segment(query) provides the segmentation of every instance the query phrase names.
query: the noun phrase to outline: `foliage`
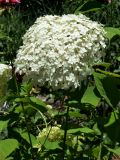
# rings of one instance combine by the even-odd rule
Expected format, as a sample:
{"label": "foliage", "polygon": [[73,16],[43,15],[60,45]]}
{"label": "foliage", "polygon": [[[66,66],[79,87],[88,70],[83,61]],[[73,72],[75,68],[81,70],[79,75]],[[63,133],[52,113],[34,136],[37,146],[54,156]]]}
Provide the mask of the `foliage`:
{"label": "foliage", "polygon": [[[44,102],[35,96],[31,85],[27,83],[18,86],[16,82],[13,78],[14,88],[16,85],[16,90],[11,94],[11,88],[9,88],[10,95],[6,99],[9,106],[6,112],[2,107],[0,122],[1,138],[0,142],[11,139],[16,139],[19,146],[16,143],[16,147],[9,149],[9,151],[4,151],[6,154],[6,156],[10,155],[10,157],[17,157],[17,159],[38,159],[46,158],[57,159],[63,158],[66,159],[78,158],[100,159],[104,159],[107,157],[111,157],[113,153],[119,156],[119,115],[120,117],[119,105],[120,95],[118,86],[120,85],[120,76],[109,71],[101,70],[100,65],[95,66],[95,71],[93,75],[94,81],[89,80],[88,85],[84,85],[86,91],[82,90],[83,91],[78,90],[68,93],[61,92],[63,95],[63,97],[68,96],[63,99],[59,97],[61,104],[60,109],[55,107],[53,101],[51,108],[47,107],[47,102]],[[58,98],[58,96],[54,92],[50,94],[54,94],[54,102]],[[114,130],[115,135],[110,131]],[[4,144],[7,149],[7,143],[4,143]],[[105,63],[101,64],[108,67]],[[77,94],[76,98],[73,96]],[[57,127],[59,124],[59,128]]]}
{"label": "foliage", "polygon": [[10,62],[12,62],[16,55],[16,53],[19,47],[22,43],[22,39],[21,38],[27,28],[27,24],[26,24],[22,21],[22,17],[20,13],[15,11],[14,8],[12,9],[12,8],[7,10],[3,10],[2,14],[0,18],[0,49],[0,61],[5,62],[7,61],[7,63]]}
{"label": "foliage", "polygon": [[[107,33],[106,35],[108,39],[107,44],[106,55],[102,63],[93,65],[94,72],[93,75],[87,77],[86,80],[82,81],[81,89],[77,89],[73,91],[58,90],[53,92],[45,88],[44,86],[40,88],[39,87],[35,88],[29,81],[24,83],[22,81],[22,76],[14,74],[14,67],[12,77],[8,82],[8,87],[0,113],[0,158],[3,160],[11,160],[15,159],[20,160],[48,160],[62,160],[84,159],[87,160],[102,160],[117,159],[120,155],[120,109],[120,63],[120,43],[119,28],[114,28],[114,26],[119,27],[117,20],[116,16],[117,15],[119,20],[118,9],[117,7],[119,3],[113,0],[112,13],[108,18],[106,13],[109,13],[111,4],[99,3],[98,1],[91,12],[86,12],[87,15],[91,14],[95,20],[106,24],[105,28]],[[5,55],[1,54],[1,61],[7,62],[12,61],[16,54],[17,49],[22,42],[20,38],[28,27],[33,21],[35,13],[40,14],[39,4],[37,10],[30,13],[31,6],[30,4],[28,8],[29,18],[31,14],[33,17],[25,23],[22,18],[27,16],[19,12],[19,16],[15,13],[13,17],[16,16],[15,24],[13,24],[13,20],[10,13],[6,10],[2,16],[2,19],[0,27],[0,48],[1,52],[5,52]],[[81,6],[83,3],[84,11],[88,11],[87,7],[91,10],[88,4],[90,4],[91,0],[85,1],[87,5],[86,5],[81,1],[67,1],[63,4],[64,8],[60,8],[59,13],[63,11],[67,13],[83,10]],[[32,4],[34,8],[42,1],[25,0],[20,7],[27,7],[28,2]],[[98,2],[101,8],[102,10],[94,11],[98,8]],[[55,6],[47,3],[48,6],[54,8]],[[16,30],[15,26],[18,26],[18,30]],[[48,9],[46,5],[47,10],[46,11],[48,14]],[[102,11],[104,13],[101,18]],[[54,4],[58,2],[57,0]]]}

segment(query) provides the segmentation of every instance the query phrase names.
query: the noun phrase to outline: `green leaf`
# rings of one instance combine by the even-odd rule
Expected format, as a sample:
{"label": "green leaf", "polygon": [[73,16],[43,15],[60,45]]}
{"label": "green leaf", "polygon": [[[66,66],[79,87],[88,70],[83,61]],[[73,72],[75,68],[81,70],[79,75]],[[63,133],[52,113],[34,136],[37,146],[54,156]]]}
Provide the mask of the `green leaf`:
{"label": "green leaf", "polygon": [[[21,137],[25,140],[30,144],[30,142],[29,137],[27,132],[21,132],[20,130],[19,134],[20,132]],[[31,142],[32,142],[32,146],[35,146],[37,143],[38,145],[38,143],[37,139],[34,135],[30,134]]]}
{"label": "green leaf", "polygon": [[100,146],[96,146],[96,147],[92,149],[92,155],[97,159],[99,155],[100,151]]}
{"label": "green leaf", "polygon": [[[111,139],[109,140],[115,143],[116,141],[118,143],[119,142],[120,144],[120,136],[119,138],[120,132],[120,119],[119,119],[117,114],[114,114],[117,116],[114,117],[113,113],[110,117],[110,119],[108,116],[107,120],[108,118],[108,122],[106,125],[105,123],[104,132],[107,136],[107,139]],[[106,142],[106,137],[105,140]]]}
{"label": "green leaf", "polygon": [[92,87],[88,87],[83,96],[81,100],[81,103],[86,103],[91,104],[91,105],[96,107],[100,101],[100,99],[101,99],[99,94],[95,87],[91,86]]}
{"label": "green leaf", "polygon": [[79,101],[74,100],[70,101],[72,100],[68,101],[68,106],[76,108],[78,108],[80,105]]}
{"label": "green leaf", "polygon": [[30,99],[32,102],[38,104],[36,105],[44,106],[45,108],[46,105],[43,101],[38,98],[34,97],[30,97]]}
{"label": "green leaf", "polygon": [[87,127],[82,128],[70,129],[67,131],[67,133],[72,134],[79,132],[86,133],[94,133],[94,130],[91,129]]}
{"label": "green leaf", "polygon": [[119,118],[118,113],[118,111],[115,111],[111,113],[108,123],[105,124],[104,127],[107,127],[111,125],[116,122]]}
{"label": "green leaf", "polygon": [[120,78],[120,75],[115,73],[110,72],[101,70],[102,69],[97,69],[95,70],[106,75],[118,78]]}
{"label": "green leaf", "polygon": [[47,110],[46,104],[41,100],[35,97],[30,97],[31,102],[31,106],[32,104],[35,109],[36,107],[36,109],[41,111],[42,112],[46,112]]}
{"label": "green leaf", "polygon": [[69,111],[69,116],[72,117],[81,117],[81,112],[80,114],[78,109],[77,111]]}
{"label": "green leaf", "polygon": [[0,40],[4,39],[6,37],[5,33],[1,32],[0,33]]}
{"label": "green leaf", "polygon": [[18,144],[19,145],[17,140],[15,139],[7,139],[3,140],[0,140],[0,160],[5,160],[5,158],[11,154],[14,150],[18,148]]}
{"label": "green leaf", "polygon": [[87,0],[85,4],[84,2],[84,5],[83,5],[81,9],[80,7],[81,13],[93,12],[99,10],[101,7],[101,3],[100,3],[97,1],[92,0],[92,1]]}
{"label": "green leaf", "polygon": [[24,103],[30,103],[30,98],[28,97],[19,97],[21,98],[17,98],[16,97],[15,102],[19,103],[23,102]]}
{"label": "green leaf", "polygon": [[20,95],[23,96],[29,96],[30,92],[32,89],[32,84],[28,83],[24,83],[21,87],[21,90]]}
{"label": "green leaf", "polygon": [[109,151],[119,156],[120,156],[120,147],[116,147],[115,149],[112,149],[106,146],[106,147],[108,150]]}
{"label": "green leaf", "polygon": [[4,160],[14,160],[14,158],[13,157],[9,157]]}
{"label": "green leaf", "polygon": [[98,67],[98,68],[102,66],[103,67],[106,69],[108,69],[111,65],[111,63],[103,62],[95,64],[94,63],[93,67]]}
{"label": "green leaf", "polygon": [[100,8],[93,8],[85,11],[81,11],[81,13],[85,14],[84,13],[92,12],[100,10]]}
{"label": "green leaf", "polygon": [[5,55],[5,52],[0,52],[0,56]]}
{"label": "green leaf", "polygon": [[7,128],[9,120],[5,121],[0,121],[0,132],[4,130],[6,128]]}
{"label": "green leaf", "polygon": [[78,104],[79,102],[75,100],[71,100],[73,101],[68,101],[68,104],[71,104],[69,105],[74,104]]}
{"label": "green leaf", "polygon": [[107,27],[103,28],[105,29],[107,38],[110,40],[116,35],[120,35],[120,28]]}
{"label": "green leaf", "polygon": [[119,62],[120,60],[120,56],[116,58]]}
{"label": "green leaf", "polygon": [[61,147],[59,145],[59,141],[51,142],[47,140],[46,139],[46,143],[45,141],[44,147],[49,150],[53,150],[59,148],[57,149],[61,149]]}
{"label": "green leaf", "polygon": [[96,122],[95,125],[93,127],[94,132],[98,135],[101,135],[102,134],[99,128],[98,129],[98,124]]}
{"label": "green leaf", "polygon": [[120,99],[120,90],[119,92],[118,87],[120,84],[120,79],[117,78],[112,75],[107,75],[95,72],[93,74],[97,90],[98,90],[100,94],[106,101],[111,107],[112,105],[112,107],[117,105]]}
{"label": "green leaf", "polygon": [[74,13],[74,14],[78,14],[83,7],[87,2],[85,2],[77,8]]}

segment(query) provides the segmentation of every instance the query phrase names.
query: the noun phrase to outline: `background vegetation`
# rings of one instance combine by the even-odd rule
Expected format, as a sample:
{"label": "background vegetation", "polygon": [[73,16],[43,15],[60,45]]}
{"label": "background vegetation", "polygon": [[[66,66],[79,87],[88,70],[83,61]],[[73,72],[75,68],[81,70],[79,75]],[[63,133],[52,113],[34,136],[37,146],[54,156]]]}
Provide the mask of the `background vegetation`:
{"label": "background vegetation", "polygon": [[[120,0],[112,0],[112,2],[96,0],[55,0],[51,2],[50,0],[22,0],[20,4],[16,5],[5,4],[1,4],[0,17],[0,63],[10,64],[13,68],[13,76],[8,83],[8,89],[5,97],[1,98],[5,105],[1,105],[0,118],[0,156],[1,160],[43,160],[60,160],[107,160],[116,159],[120,154],[120,137],[119,139],[120,131],[120,13]],[[92,76],[88,77],[86,82],[83,82],[82,88],[72,92],[66,92],[62,90],[55,92],[50,91],[44,87],[40,88],[35,88],[29,83],[21,83],[21,77],[15,74],[13,63],[17,53],[18,48],[22,45],[22,37],[26,31],[34,22],[37,17],[48,14],[57,14],[59,15],[71,13],[76,14],[80,13],[80,12],[88,16],[93,20],[97,21],[103,24],[106,31],[107,41],[106,56],[101,64],[93,66],[94,72]],[[49,137],[55,125],[57,127],[62,138],[55,139],[56,132],[54,130],[54,135],[52,141]],[[38,133],[42,133],[43,128],[49,128],[46,136],[39,139]]]}

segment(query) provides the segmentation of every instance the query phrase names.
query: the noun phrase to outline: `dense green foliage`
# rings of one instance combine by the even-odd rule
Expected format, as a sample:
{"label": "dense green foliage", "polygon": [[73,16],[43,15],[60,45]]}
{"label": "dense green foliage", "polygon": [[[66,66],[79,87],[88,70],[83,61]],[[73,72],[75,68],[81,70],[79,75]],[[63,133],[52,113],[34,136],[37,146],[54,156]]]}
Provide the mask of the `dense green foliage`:
{"label": "dense green foliage", "polygon": [[[6,10],[0,13],[0,63],[6,63],[12,65],[13,74],[8,83],[8,89],[6,95],[2,100],[5,102],[0,111],[0,160],[78,160],[111,160],[115,156],[120,156],[120,137],[119,139],[120,131],[120,27],[120,15],[119,13],[120,1],[113,0],[111,4],[94,0],[65,0],[61,1],[59,0],[50,2],[50,0],[23,0],[21,4],[9,10]],[[106,31],[107,42],[106,55],[101,64],[93,65],[94,73],[83,82],[81,89],[77,89],[73,92],[69,91],[60,90],[53,92],[44,87],[40,88],[35,88],[29,83],[31,82],[22,83],[22,76],[14,74],[14,68],[13,63],[19,47],[22,43],[22,37],[25,32],[38,16],[48,14],[62,14],[73,13],[77,14],[81,12],[87,15],[92,19],[103,23]],[[52,132],[52,130],[55,126],[59,128],[58,138],[56,138],[56,132]],[[41,137],[39,133],[42,135],[44,128],[50,128],[45,136]],[[53,139],[48,137],[51,135]]]}

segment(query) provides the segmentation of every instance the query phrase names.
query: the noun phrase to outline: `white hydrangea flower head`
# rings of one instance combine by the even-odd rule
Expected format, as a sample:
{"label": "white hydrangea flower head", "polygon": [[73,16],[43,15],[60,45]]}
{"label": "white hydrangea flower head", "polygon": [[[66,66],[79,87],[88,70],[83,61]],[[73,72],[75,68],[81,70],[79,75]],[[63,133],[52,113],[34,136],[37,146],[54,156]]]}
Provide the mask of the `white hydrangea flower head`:
{"label": "white hydrangea flower head", "polygon": [[104,55],[102,49],[105,48],[105,39],[104,37],[105,33],[102,25],[96,22],[92,21],[88,18],[81,14],[77,15],[71,14],[67,14],[69,15],[57,16],[47,15],[43,17],[39,17],[33,25],[29,29],[26,33],[23,38],[23,44],[18,51],[17,57],[15,61],[16,71],[21,74],[25,73],[24,80],[31,79],[34,84],[38,84],[40,86],[46,85],[54,90],[61,89],[70,89],[70,88],[74,89],[80,86],[82,80],[86,79],[86,76],[92,74],[92,65],[95,63],[100,62],[101,57]]}
{"label": "white hydrangea flower head", "polygon": [[0,64],[0,99],[4,97],[2,96],[5,96],[7,88],[7,81],[10,79],[11,75],[11,67],[7,65],[3,64]]}

